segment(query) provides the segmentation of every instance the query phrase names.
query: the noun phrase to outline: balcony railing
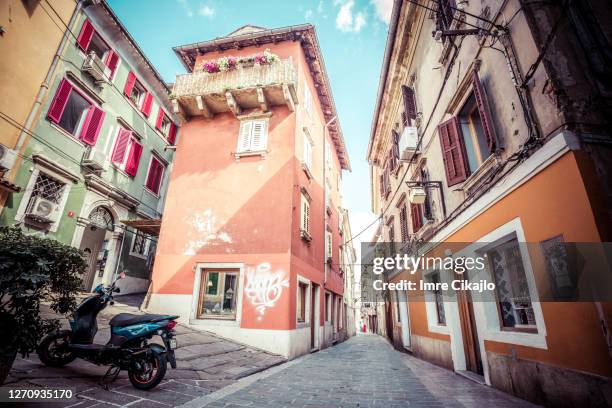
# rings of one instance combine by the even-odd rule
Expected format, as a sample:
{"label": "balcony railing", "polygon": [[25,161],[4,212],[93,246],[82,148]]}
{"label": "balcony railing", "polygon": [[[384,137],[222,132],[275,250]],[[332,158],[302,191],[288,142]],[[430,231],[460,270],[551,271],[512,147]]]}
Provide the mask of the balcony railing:
{"label": "balcony railing", "polygon": [[292,111],[297,100],[296,90],[297,84],[297,74],[291,58],[264,65],[255,65],[248,67],[241,67],[224,72],[212,73],[201,71],[177,76],[173,91],[175,110],[191,115],[202,115],[210,117],[216,113],[231,111],[238,115],[244,109],[261,107],[265,112],[272,106],[286,104]]}

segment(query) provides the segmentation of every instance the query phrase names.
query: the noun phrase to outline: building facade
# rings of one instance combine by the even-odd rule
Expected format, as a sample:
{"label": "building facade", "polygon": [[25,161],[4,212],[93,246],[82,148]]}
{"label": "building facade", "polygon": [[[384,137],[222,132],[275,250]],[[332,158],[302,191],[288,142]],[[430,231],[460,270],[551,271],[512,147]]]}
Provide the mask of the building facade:
{"label": "building facade", "polygon": [[[10,195],[11,206],[6,206],[0,215],[2,225],[19,225],[28,232],[44,235],[83,250],[88,257],[89,267],[83,279],[83,290],[89,290],[99,283],[108,283],[118,271],[126,271],[127,279],[121,281],[122,293],[147,292],[166,186],[178,129],[169,100],[169,89],[105,1],[93,2],[78,2],[73,18],[62,22],[67,29],[62,40],[57,61],[49,67],[48,86],[35,109],[28,141],[21,150],[23,159],[15,172],[14,182],[24,189]],[[144,230],[136,230],[131,224],[145,226]]]}
{"label": "building facade", "polygon": [[[344,280],[343,299],[343,307],[344,325],[347,337],[355,335],[357,326],[356,326],[359,315],[359,309],[357,303],[357,297],[355,271],[356,253],[352,243],[352,234],[350,226],[349,211],[343,208],[339,208],[339,224],[341,245],[339,250],[340,268],[340,272],[343,276]],[[339,190],[342,190],[340,185]]]}
{"label": "building facade", "polygon": [[4,96],[0,102],[0,212],[5,203],[12,207],[11,194],[20,192],[23,187],[14,183],[14,179],[21,162],[22,149],[29,139],[28,132],[35,118],[35,112],[49,81],[47,74],[50,66],[56,64],[58,59],[55,55],[64,37],[64,32],[57,27],[57,21],[50,14],[64,21],[69,21],[74,12],[76,4],[71,0],[62,0],[55,2],[52,6],[38,2],[25,2],[17,0],[4,1],[0,8],[0,51],[3,56],[0,62],[0,76],[4,79],[0,83],[0,94]]}
{"label": "building facade", "polygon": [[[396,1],[393,9],[368,154],[372,170],[372,199],[374,211],[381,216],[384,241],[404,252],[427,256],[453,242],[455,258],[479,253],[494,261],[485,265],[489,278],[496,282],[495,301],[477,302],[475,291],[464,290],[447,297],[436,291],[390,291],[390,340],[399,349],[533,402],[553,406],[604,406],[611,386],[612,367],[610,329],[611,309],[605,299],[577,302],[545,301],[539,297],[568,283],[559,279],[564,267],[547,262],[547,251],[565,242],[599,243],[610,241],[611,136],[610,125],[610,9],[603,1],[568,2],[566,6],[555,3],[481,1],[475,2],[433,1],[419,3]],[[449,282],[455,277],[435,268],[418,270],[415,275],[397,269],[385,278],[392,282],[421,280],[434,283]]]}
{"label": "building facade", "polygon": [[349,164],[323,61],[313,25],[303,25],[270,30],[247,25],[225,37],[174,48],[189,73],[177,76],[173,91],[175,109],[185,120],[174,163],[153,276],[153,283],[148,310],[180,314],[183,321],[226,337],[291,358],[331,344],[343,337],[342,299],[344,284],[340,268],[340,181]]}

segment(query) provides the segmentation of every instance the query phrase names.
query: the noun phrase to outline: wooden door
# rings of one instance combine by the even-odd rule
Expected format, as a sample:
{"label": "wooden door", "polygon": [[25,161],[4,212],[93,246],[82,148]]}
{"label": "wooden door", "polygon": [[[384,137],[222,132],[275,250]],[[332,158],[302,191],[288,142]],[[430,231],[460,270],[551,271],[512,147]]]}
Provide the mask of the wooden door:
{"label": "wooden door", "polygon": [[461,290],[463,291],[457,291],[457,299],[460,318],[465,357],[466,359],[466,369],[481,375],[483,374],[483,369],[477,330],[474,314],[473,304],[470,292]]}

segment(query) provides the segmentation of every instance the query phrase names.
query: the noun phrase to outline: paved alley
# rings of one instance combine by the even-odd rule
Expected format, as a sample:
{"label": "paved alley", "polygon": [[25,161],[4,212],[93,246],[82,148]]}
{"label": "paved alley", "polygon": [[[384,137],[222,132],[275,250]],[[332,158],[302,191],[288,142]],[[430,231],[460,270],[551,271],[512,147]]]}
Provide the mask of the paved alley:
{"label": "paved alley", "polygon": [[359,335],[339,345],[268,370],[275,373],[269,375],[265,372],[255,375],[260,377],[255,383],[249,378],[242,379],[243,384],[238,383],[187,404],[190,407],[235,407],[239,406],[272,408],[279,407],[466,407],[535,407],[533,405],[486,386],[475,383],[451,372],[396,351],[381,337],[373,335]]}

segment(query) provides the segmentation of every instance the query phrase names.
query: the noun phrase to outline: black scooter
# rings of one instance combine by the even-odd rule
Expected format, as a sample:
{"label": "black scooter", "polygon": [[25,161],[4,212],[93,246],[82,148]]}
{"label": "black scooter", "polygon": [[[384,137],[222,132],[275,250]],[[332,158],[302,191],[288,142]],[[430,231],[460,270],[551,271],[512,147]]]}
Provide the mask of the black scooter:
{"label": "black scooter", "polygon": [[[71,330],[60,330],[44,337],[36,351],[40,359],[46,366],[57,367],[64,366],[78,357],[99,365],[110,365],[104,378],[113,381],[121,370],[127,370],[129,379],[135,388],[149,390],[158,385],[165,376],[167,363],[176,368],[174,350],[177,346],[174,330],[178,316],[149,314],[139,315],[124,313],[118,314],[110,320],[111,338],[107,344],[94,344],[93,340],[98,329],[96,319],[99,312],[109,304],[113,305],[113,294],[121,291],[116,286],[117,281],[125,277],[124,273],[107,288],[100,284],[94,290],[93,295],[83,300],[73,314],[74,319],[70,321]],[[154,335],[160,335],[165,346],[147,342]]]}

